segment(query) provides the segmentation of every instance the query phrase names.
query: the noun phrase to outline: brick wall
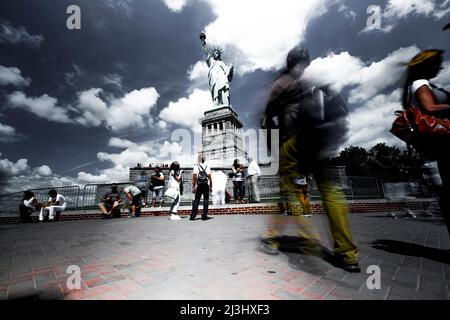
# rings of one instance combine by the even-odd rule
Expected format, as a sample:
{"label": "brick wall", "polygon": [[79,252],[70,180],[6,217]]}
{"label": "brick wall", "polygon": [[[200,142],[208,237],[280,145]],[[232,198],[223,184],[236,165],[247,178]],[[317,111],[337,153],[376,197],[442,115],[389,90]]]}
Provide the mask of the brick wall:
{"label": "brick wall", "polygon": [[[391,202],[383,200],[348,201],[347,204],[350,213],[354,214],[363,213],[378,213],[392,211],[400,211],[406,205],[413,210],[424,210],[429,204],[437,202],[433,199],[415,199],[401,202]],[[276,214],[280,213],[280,208],[278,204],[274,203],[265,203],[261,204],[234,205],[216,206],[210,206],[209,213],[211,215],[240,214]],[[61,221],[100,219],[101,215],[99,211],[93,210],[88,211],[70,212],[65,212],[61,214]],[[168,208],[158,209],[160,208],[147,208],[142,210],[141,216],[145,217],[156,216],[168,216]],[[14,215],[0,215],[0,225],[9,224],[16,224],[20,222],[19,217]],[[325,214],[322,202],[312,202],[312,212],[315,214]],[[181,206],[178,212],[181,215],[189,215],[191,212],[191,206]],[[294,213],[299,213],[302,211],[298,205],[293,208]],[[126,217],[128,212],[123,212],[122,217]],[[34,214],[33,218],[36,222],[38,217]],[[199,216],[202,212],[200,205],[199,212]]]}

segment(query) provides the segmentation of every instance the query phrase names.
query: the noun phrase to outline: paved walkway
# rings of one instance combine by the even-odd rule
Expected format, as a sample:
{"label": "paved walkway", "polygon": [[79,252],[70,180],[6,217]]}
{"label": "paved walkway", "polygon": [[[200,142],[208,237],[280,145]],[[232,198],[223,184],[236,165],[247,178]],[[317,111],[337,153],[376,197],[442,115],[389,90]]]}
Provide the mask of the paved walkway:
{"label": "paved walkway", "polygon": [[[258,237],[265,229],[268,216],[248,215],[218,216],[209,221],[171,221],[166,217],[65,222],[24,225],[0,226],[0,299],[226,299],[450,299],[450,252],[450,240],[444,225],[433,218],[401,219],[397,220],[382,218],[382,215],[350,215],[355,240],[360,245],[362,274],[349,274],[315,258],[305,264],[301,255],[294,252],[283,252],[277,256],[268,256],[258,250]],[[69,290],[66,285],[67,269],[69,265],[79,265],[82,273],[82,286],[80,290]],[[381,289],[369,290],[365,284],[369,275],[366,271],[369,265],[378,265],[381,270]],[[326,217],[322,214],[312,217],[325,240],[329,242]],[[287,241],[295,241],[295,229],[293,223],[285,232]]]}

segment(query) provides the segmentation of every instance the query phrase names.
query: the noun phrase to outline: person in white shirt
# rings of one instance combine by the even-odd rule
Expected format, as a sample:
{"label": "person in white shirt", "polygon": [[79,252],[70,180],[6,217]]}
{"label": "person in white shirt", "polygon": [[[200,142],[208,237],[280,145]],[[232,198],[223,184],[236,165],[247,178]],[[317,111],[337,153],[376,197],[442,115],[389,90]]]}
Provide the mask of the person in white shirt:
{"label": "person in white shirt", "polygon": [[39,209],[41,206],[37,201],[35,197],[33,192],[29,190],[25,190],[23,195],[22,202],[19,206],[20,217],[22,223],[31,223],[32,221],[31,215],[34,210],[35,212],[35,209]]}
{"label": "person in white shirt", "polygon": [[127,185],[123,190],[125,194],[128,201],[127,201],[130,207],[130,212],[129,217],[132,218],[138,217],[140,215],[141,201],[141,190],[135,186],[133,185]]}
{"label": "person in white shirt", "polygon": [[195,220],[196,218],[201,197],[203,196],[203,209],[202,220],[208,220],[212,218],[208,217],[209,195],[212,188],[211,170],[205,163],[205,157],[199,154],[198,159],[198,164],[194,165],[193,171],[192,182],[192,189],[195,196],[191,213],[190,220]]}
{"label": "person in white shirt", "polygon": [[55,221],[55,218],[58,214],[66,209],[66,201],[64,196],[60,194],[55,190],[53,189],[54,190],[50,190],[48,194],[50,197],[47,204],[42,207],[40,212],[39,219],[42,222],[47,214],[48,212],[48,221]]}
{"label": "person in white shirt", "polygon": [[183,171],[180,169],[180,165],[176,160],[170,165],[169,174],[169,183],[168,188],[165,195],[166,197],[171,198],[172,202],[170,209],[170,220],[178,221],[182,218],[177,214],[178,210],[181,200],[181,191],[183,181],[182,180],[182,175]]}
{"label": "person in white shirt", "polygon": [[[406,77],[403,93],[402,103],[405,110],[412,104],[426,114],[432,115],[441,121],[450,119],[450,92],[443,88],[439,88],[430,81],[438,76],[443,67],[444,57],[444,51],[433,49],[423,51],[418,54],[407,64]],[[428,159],[437,161],[438,170],[442,182],[442,186],[439,196],[441,211],[450,236],[450,157],[448,152],[450,145],[450,135],[446,134],[439,137],[435,135],[430,135],[423,141],[424,153]]]}
{"label": "person in white shirt", "polygon": [[219,170],[218,171],[214,171],[211,175],[212,181],[214,181],[214,189],[212,189],[212,203],[215,205],[224,205],[226,202],[226,192],[227,176],[223,171]]}
{"label": "person in white shirt", "polygon": [[258,184],[259,178],[262,174],[260,167],[254,159],[250,157],[249,160],[250,163],[248,167],[247,172],[248,177],[247,178],[249,181],[251,194],[250,195],[250,202],[257,203],[261,202],[260,201],[260,196]]}

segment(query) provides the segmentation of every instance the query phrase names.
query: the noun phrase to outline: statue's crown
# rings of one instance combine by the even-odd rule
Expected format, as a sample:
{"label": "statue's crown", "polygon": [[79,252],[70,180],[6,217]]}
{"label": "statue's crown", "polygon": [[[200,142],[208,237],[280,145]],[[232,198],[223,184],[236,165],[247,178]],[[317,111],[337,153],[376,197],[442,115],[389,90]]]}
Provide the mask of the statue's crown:
{"label": "statue's crown", "polygon": [[223,49],[217,46],[215,47],[213,47],[212,51],[214,52],[218,52],[221,56],[223,52]]}

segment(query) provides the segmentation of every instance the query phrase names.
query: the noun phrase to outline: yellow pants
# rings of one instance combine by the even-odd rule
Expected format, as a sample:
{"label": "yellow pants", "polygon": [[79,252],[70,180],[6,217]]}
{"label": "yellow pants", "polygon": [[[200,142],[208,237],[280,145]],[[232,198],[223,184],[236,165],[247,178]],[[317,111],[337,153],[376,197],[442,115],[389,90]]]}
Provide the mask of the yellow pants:
{"label": "yellow pants", "polygon": [[[349,226],[348,215],[348,210],[345,200],[345,196],[338,186],[334,183],[325,175],[324,170],[319,164],[313,168],[303,169],[300,164],[296,141],[294,138],[282,144],[280,152],[280,163],[281,187],[282,191],[289,195],[289,199],[293,199],[297,198],[301,204],[305,197],[303,190],[299,192],[299,188],[295,184],[293,180],[301,174],[306,175],[310,169],[317,183],[320,194],[322,195],[324,207],[329,221],[331,233],[334,242],[333,247],[334,254],[346,263],[352,264],[358,262],[358,248],[353,242]],[[296,217],[299,228],[299,237],[307,239],[309,243],[315,245],[321,243],[320,237],[313,226],[310,219],[300,216]],[[272,238],[278,237],[288,221],[286,217],[280,216],[275,216],[271,219],[267,237]],[[304,204],[310,211],[309,199]],[[302,203],[303,211],[305,208]]]}

